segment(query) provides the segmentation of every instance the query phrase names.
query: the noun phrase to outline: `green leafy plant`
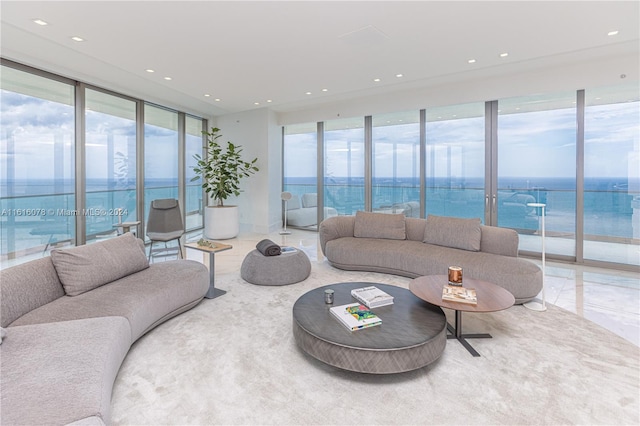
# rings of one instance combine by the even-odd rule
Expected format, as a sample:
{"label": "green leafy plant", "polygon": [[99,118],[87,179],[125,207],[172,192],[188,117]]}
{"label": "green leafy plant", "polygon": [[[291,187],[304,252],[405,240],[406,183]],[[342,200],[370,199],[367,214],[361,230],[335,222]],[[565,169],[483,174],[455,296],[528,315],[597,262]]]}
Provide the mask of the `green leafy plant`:
{"label": "green leafy plant", "polygon": [[206,155],[204,159],[200,154],[193,155],[198,164],[192,168],[196,176],[190,180],[195,181],[202,177],[202,188],[215,200],[217,206],[224,206],[224,201],[231,195],[237,196],[241,193],[240,186],[240,180],[259,171],[256,165],[257,157],[249,162],[242,160],[242,147],[227,141],[226,149],[217,141],[221,136],[219,128],[212,127],[210,132],[205,131],[201,132],[207,137]]}

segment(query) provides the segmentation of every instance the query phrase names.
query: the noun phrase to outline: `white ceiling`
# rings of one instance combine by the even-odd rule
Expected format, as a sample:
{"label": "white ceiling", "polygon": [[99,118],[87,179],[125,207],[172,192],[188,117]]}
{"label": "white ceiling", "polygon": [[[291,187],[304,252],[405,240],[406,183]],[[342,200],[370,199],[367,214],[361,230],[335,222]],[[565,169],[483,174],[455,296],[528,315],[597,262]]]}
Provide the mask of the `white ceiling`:
{"label": "white ceiling", "polygon": [[[533,62],[558,65],[578,57],[592,60],[614,54],[638,53],[640,34],[640,2],[522,1],[356,1],[352,2],[268,1],[1,1],[1,56],[125,94],[200,114],[217,115],[267,106],[282,113],[349,98],[429,86],[444,78],[463,79],[482,74],[498,75],[504,70],[527,69]],[[50,24],[42,27],[32,20],[41,19]],[[87,40],[79,43],[70,39],[77,35]],[[613,37],[606,34],[614,29],[620,32]]]}

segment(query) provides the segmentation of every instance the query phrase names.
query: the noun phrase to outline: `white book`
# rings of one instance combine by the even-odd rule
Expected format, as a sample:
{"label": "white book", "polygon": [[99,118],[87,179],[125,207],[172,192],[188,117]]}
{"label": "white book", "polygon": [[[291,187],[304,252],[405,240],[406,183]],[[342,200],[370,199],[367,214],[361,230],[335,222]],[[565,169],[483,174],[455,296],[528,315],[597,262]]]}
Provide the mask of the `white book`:
{"label": "white book", "polygon": [[330,308],[331,314],[339,320],[339,322],[352,331],[353,331],[382,324],[382,320],[366,307],[359,303],[353,303],[351,304],[342,305]]}
{"label": "white book", "polygon": [[351,295],[360,302],[370,308],[374,308],[389,305],[394,303],[394,298],[390,295],[374,286],[367,287],[355,289],[351,290]]}

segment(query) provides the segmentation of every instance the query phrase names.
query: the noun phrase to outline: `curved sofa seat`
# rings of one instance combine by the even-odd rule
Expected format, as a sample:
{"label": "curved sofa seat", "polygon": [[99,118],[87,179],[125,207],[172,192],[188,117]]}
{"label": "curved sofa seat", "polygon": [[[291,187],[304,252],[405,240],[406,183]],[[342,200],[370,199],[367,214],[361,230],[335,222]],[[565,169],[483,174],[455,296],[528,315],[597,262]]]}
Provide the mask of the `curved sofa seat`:
{"label": "curved sofa seat", "polygon": [[209,272],[202,263],[186,260],[170,261],[149,265],[142,242],[129,233],[119,237],[92,244],[52,252],[52,256],[35,260],[0,271],[1,301],[0,320],[6,334],[0,346],[2,365],[0,372],[0,392],[3,424],[108,424],[111,393],[115,377],[131,345],[144,334],[163,322],[193,307],[201,301],[209,289]]}
{"label": "curved sofa seat", "polygon": [[[473,251],[426,243],[423,243],[426,219],[405,218],[405,239],[358,237],[354,236],[356,216],[341,216],[324,220],[319,227],[321,248],[330,265],[340,269],[379,272],[405,276],[413,278],[426,275],[446,275],[448,266],[455,265],[463,267],[465,276],[495,283],[512,293],[517,303],[523,303],[535,298],[542,288],[542,271],[535,263],[517,257],[518,236],[516,232],[510,229],[484,226],[480,225],[481,235],[480,251]],[[383,228],[386,215],[378,214]]]}
{"label": "curved sofa seat", "polygon": [[159,324],[174,316],[191,308],[201,301],[209,286],[208,270],[203,264],[189,260],[177,260],[153,264],[148,268],[76,296],[63,296],[33,310],[22,316],[10,325],[14,326],[56,322],[98,317],[121,316],[128,320],[131,330],[131,343]]}

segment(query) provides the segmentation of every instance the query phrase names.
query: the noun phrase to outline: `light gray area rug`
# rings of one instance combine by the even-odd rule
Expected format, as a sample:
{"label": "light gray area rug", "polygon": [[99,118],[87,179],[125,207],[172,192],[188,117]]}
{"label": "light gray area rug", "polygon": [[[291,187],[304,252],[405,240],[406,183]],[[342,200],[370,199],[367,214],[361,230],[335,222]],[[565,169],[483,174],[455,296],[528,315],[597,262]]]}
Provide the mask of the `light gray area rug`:
{"label": "light gray area rug", "polygon": [[456,340],[449,340],[441,358],[426,368],[397,375],[365,375],[335,369],[308,356],[298,349],[292,335],[292,306],[300,295],[318,286],[345,281],[370,281],[408,287],[409,279],[382,274],[339,271],[324,263],[313,262],[312,275],[302,283],[279,287],[256,286],[241,280],[239,272],[217,276],[216,286],[229,291],[225,296],[210,300],[156,328],[133,346],[120,371],[113,389],[112,424],[238,424],[317,425],[340,424],[604,424],[640,424],[640,349],[599,326],[552,305],[545,313],[532,312],[518,305],[501,312],[485,314],[464,314],[464,331],[468,333],[490,332],[494,338],[470,340],[482,356],[474,359]]}

